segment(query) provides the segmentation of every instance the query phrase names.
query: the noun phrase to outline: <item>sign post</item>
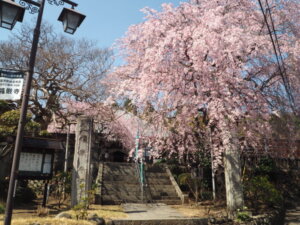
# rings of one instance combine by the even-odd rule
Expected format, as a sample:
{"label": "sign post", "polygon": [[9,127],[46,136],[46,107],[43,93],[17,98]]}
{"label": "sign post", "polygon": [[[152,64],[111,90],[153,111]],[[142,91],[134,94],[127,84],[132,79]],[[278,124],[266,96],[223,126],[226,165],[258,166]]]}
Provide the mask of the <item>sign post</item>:
{"label": "sign post", "polygon": [[24,72],[20,71],[8,71],[0,69],[0,100],[20,100],[23,86],[24,76]]}

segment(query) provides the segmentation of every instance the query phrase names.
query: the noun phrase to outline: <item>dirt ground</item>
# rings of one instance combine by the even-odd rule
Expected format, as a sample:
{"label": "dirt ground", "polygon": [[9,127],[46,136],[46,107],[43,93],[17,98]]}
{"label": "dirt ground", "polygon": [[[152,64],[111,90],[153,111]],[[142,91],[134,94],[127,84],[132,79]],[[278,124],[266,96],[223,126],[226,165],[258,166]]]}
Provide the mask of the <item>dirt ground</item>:
{"label": "dirt ground", "polygon": [[[59,208],[56,200],[52,199],[48,202],[47,207],[48,212],[43,216],[47,217],[38,217],[38,212],[42,211],[37,208],[41,206],[41,199],[38,200],[30,204],[16,206],[13,212],[13,225],[23,225],[37,222],[41,224],[48,224],[51,222],[52,225],[58,224],[75,225],[84,224],[88,225],[92,223],[82,221],[72,220],[54,220],[55,215],[59,213],[64,211],[69,213],[75,217],[75,213],[67,206],[69,205],[64,204]],[[181,205],[171,206],[175,210],[187,217],[197,217],[203,218],[211,216],[222,216],[227,215],[223,204],[212,204],[212,202],[203,202],[200,204]],[[128,216],[124,211],[123,207],[118,205],[110,206],[91,205],[90,210],[87,212],[90,214],[96,214],[100,217],[107,219],[120,219],[128,217]],[[0,215],[0,221],[4,221],[4,215]]]}
{"label": "dirt ground", "polygon": [[172,208],[176,208],[179,212],[188,217],[206,218],[209,217],[222,217],[227,215],[225,202],[221,202],[205,201],[206,202],[201,202],[197,204],[193,203],[194,204],[172,206]]}

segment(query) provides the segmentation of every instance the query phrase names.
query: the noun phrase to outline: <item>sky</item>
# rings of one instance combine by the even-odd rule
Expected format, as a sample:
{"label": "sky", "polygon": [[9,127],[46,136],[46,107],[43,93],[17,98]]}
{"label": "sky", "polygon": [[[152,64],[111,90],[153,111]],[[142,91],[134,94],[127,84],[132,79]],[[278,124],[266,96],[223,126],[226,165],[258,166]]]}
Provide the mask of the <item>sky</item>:
{"label": "sky", "polygon": [[[85,38],[96,41],[99,47],[111,47],[116,40],[124,35],[130,25],[139,23],[143,21],[144,15],[140,10],[146,6],[160,11],[162,3],[171,3],[176,7],[179,3],[187,0],[80,0],[75,0],[73,1],[79,4],[76,10],[87,16],[81,25],[74,34],[74,38]],[[45,7],[43,20],[46,20],[56,28],[58,32],[63,32],[62,25],[57,19],[63,7],[69,7],[69,5],[60,6],[50,5],[48,2]],[[11,31],[1,28],[0,29],[0,41],[8,40],[11,33]],[[33,15],[27,10],[24,17],[23,22],[31,23],[36,20],[36,14]],[[13,30],[17,30],[22,25],[18,22]],[[20,0],[16,0],[17,4]]]}

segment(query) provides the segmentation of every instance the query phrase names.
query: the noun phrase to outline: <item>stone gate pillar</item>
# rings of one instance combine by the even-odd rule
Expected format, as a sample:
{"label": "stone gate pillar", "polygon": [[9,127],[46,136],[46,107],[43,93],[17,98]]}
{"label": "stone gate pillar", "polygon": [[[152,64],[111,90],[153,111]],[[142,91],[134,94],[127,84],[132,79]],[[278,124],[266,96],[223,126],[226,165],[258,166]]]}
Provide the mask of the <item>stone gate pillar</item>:
{"label": "stone gate pillar", "polygon": [[75,135],[75,147],[73,163],[72,179],[71,196],[71,205],[72,207],[81,202],[86,197],[88,192],[91,188],[92,177],[91,170],[91,154],[93,139],[93,120],[85,116],[80,116],[77,120]]}

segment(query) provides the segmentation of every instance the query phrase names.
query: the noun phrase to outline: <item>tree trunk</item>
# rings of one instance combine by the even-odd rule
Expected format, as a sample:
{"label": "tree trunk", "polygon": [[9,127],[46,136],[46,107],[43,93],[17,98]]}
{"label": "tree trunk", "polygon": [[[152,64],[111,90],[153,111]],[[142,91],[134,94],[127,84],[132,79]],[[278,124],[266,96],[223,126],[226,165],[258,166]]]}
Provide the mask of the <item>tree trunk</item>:
{"label": "tree trunk", "polygon": [[226,147],[224,155],[224,165],[225,179],[226,195],[227,209],[230,217],[234,216],[235,212],[243,207],[244,203],[242,187],[241,178],[241,165],[239,149],[239,143],[237,135],[235,131],[227,132],[226,137],[227,142],[225,144]]}

